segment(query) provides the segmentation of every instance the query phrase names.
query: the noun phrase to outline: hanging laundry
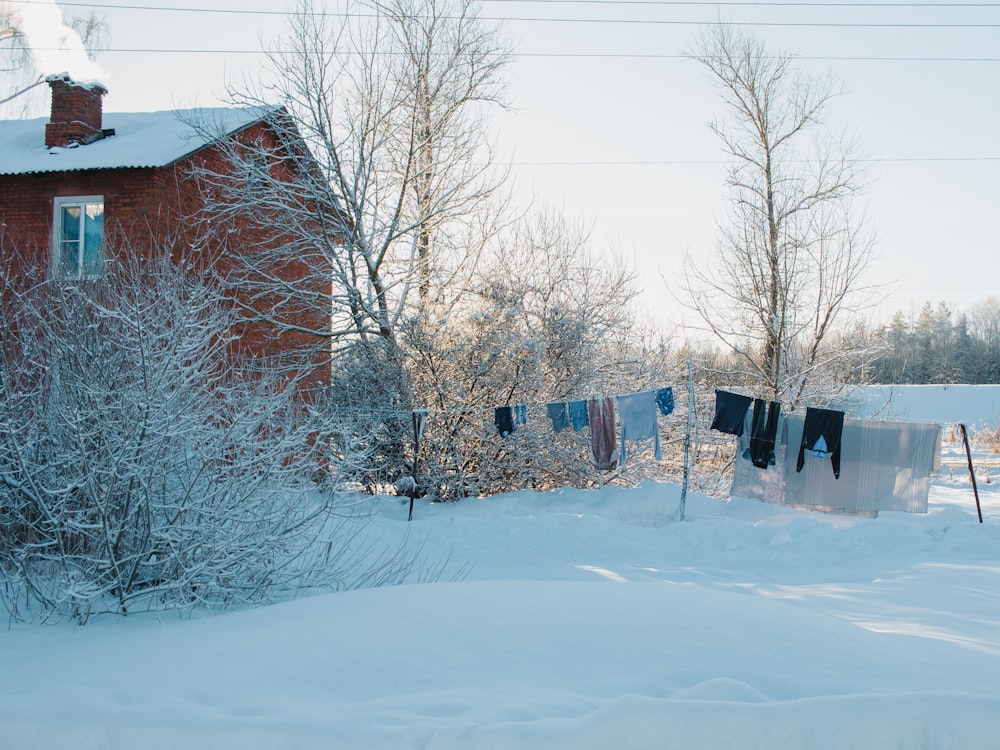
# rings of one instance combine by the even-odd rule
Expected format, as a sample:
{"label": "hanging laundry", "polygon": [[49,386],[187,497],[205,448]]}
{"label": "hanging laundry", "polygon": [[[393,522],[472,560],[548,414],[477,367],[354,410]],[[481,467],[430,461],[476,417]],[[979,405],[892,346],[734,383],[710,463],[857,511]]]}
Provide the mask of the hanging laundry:
{"label": "hanging laundry", "polygon": [[570,420],[574,431],[578,431],[589,425],[588,414],[588,402],[583,400],[573,401],[568,403],[568,408]]}
{"label": "hanging laundry", "polygon": [[608,397],[596,399],[591,399],[588,404],[588,419],[591,430],[591,461],[596,469],[606,471],[614,469],[617,463],[616,451],[615,418],[615,412],[613,400]]}
{"label": "hanging laundry", "polygon": [[513,407],[514,423],[516,425],[522,425],[527,424],[526,404],[518,404]]}
{"label": "hanging laundry", "polygon": [[776,442],[776,465],[766,472],[753,469],[749,461],[735,461],[731,496],[756,499],[772,503],[812,507],[851,513],[876,514],[882,511],[925,513],[933,474],[939,470],[940,431],[937,425],[861,420],[850,419],[845,415],[841,440],[840,478],[834,477],[826,462],[806,460],[801,472],[795,469],[798,448],[802,441],[805,413],[794,413],[781,416]]}
{"label": "hanging laundry", "polygon": [[619,457],[619,466],[624,467],[626,460],[626,440],[644,440],[652,438],[654,442],[654,456],[657,461],[662,458],[658,423],[657,418],[657,392],[650,391],[617,397],[618,405],[619,419],[621,423],[621,443]]}
{"label": "hanging laundry", "polygon": [[495,407],[495,424],[501,437],[506,437],[513,433],[515,429],[513,422],[513,415],[511,406]]}
{"label": "hanging laundry", "polygon": [[796,471],[800,472],[804,465],[805,451],[809,450],[817,457],[830,456],[834,475],[838,480],[840,476],[841,440],[844,423],[844,413],[840,411],[807,407],[796,467]]}
{"label": "hanging laundry", "polygon": [[673,392],[671,387],[666,387],[658,390],[655,396],[660,415],[666,416],[672,413],[674,409],[674,401]]}
{"label": "hanging laundry", "polygon": [[716,390],[715,416],[711,425],[711,429],[739,436],[743,435],[745,417],[752,400],[751,397],[720,390]]}
{"label": "hanging laundry", "polygon": [[567,402],[547,403],[547,416],[551,419],[553,431],[558,433],[567,428],[569,425],[568,407]]}
{"label": "hanging laundry", "polygon": [[768,410],[764,399],[754,399],[754,409],[751,421],[751,431],[749,447],[750,459],[754,466],[765,469],[775,463],[775,441],[780,413],[780,403],[772,401]]}

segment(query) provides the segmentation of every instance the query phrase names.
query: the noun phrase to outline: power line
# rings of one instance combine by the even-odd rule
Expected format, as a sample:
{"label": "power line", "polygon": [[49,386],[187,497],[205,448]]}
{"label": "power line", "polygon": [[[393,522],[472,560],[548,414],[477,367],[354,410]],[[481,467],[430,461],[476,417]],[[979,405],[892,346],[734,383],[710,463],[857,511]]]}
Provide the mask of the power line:
{"label": "power line", "polygon": [[[645,167],[668,166],[718,166],[732,164],[730,160],[603,160],[599,161],[514,161],[511,166],[528,167]],[[904,163],[951,163],[974,162],[1000,162],[1000,156],[957,156],[955,157],[894,157],[859,159],[851,159],[850,163],[861,164]]]}
{"label": "power line", "polygon": [[[862,1],[850,2],[809,2],[805,1],[775,2],[742,2],[738,0],[712,2],[711,6],[738,7],[792,8],[879,8],[924,9],[979,8],[990,9],[1000,7],[1000,3],[990,2],[975,3],[971,2],[866,2]],[[702,0],[481,0],[485,3],[595,5],[621,6],[628,5],[675,7],[703,7],[707,4]]]}
{"label": "power line", "polygon": [[[1000,9],[1000,2],[888,2],[800,1],[778,2],[774,1],[744,2],[736,0],[722,0],[709,4],[714,7],[763,8],[838,8],[861,9],[937,9]],[[289,15],[288,10],[265,10],[238,8],[181,7],[59,0],[62,6],[95,8],[111,10],[145,10],[169,12],[210,13],[241,15]],[[705,8],[705,0],[482,0],[483,4],[595,5],[613,7],[632,6]],[[11,4],[33,5],[48,4],[46,0],[5,0]],[[335,12],[316,11],[317,15],[343,15]]]}
{"label": "power line", "polygon": [[793,28],[845,28],[906,29],[990,29],[1000,28],[1000,23],[929,23],[907,22],[792,22],[770,21],[741,21],[652,19],[577,18],[532,17],[504,17],[482,17],[482,20],[494,21],[519,22],[602,24],[667,26],[697,26],[720,25],[740,27]]}
{"label": "power line", "polygon": [[[722,24],[743,27],[794,28],[888,28],[911,29],[1000,29],[1000,23],[986,23],[868,22],[721,21],[715,20],[641,19],[503,16],[479,16],[480,20],[499,22],[532,23],[565,23],[668,26],[698,26]],[[61,2],[63,6],[94,8],[109,10],[139,10],[144,11],[273,16],[288,16],[288,11],[244,9],[207,8],[79,2]],[[789,3],[727,3],[732,6],[791,7],[826,7],[825,5],[800,3],[794,6]],[[374,13],[349,14],[337,11],[317,11],[315,15],[323,17],[356,17],[360,18],[377,17]],[[959,6],[940,4],[913,4],[908,7],[1000,7],[1000,2],[988,5],[976,3]],[[5,0],[11,4],[33,5],[41,4],[41,0]],[[867,4],[850,3],[838,7],[871,7]],[[879,7],[902,7],[887,2]],[[440,16],[444,20],[458,18],[451,16]],[[687,5],[700,5],[688,1]],[[530,0],[537,3],[543,0]]]}
{"label": "power line", "polygon": [[[1000,62],[999,57],[940,57],[918,56],[875,56],[793,55],[795,60],[812,61],[886,62]],[[677,53],[603,53],[599,52],[581,53],[569,53],[522,52],[513,54],[514,57],[543,58],[589,58],[689,60],[689,55]],[[759,59],[786,59],[782,56],[772,56],[762,55]]]}
{"label": "power line", "polygon": [[[794,55],[795,60],[830,62],[913,62],[1000,63],[1000,57],[941,57],[919,56],[856,56],[818,55]],[[97,49],[97,53],[136,54],[260,55],[272,53],[279,54],[300,54],[302,50],[280,50],[221,48],[162,48],[116,47]],[[687,60],[690,56],[679,53],[626,53],[604,52],[515,52],[510,55],[516,58],[551,59],[594,59]],[[388,56],[405,56],[404,52],[381,52],[376,54]],[[58,52],[60,48],[34,47],[36,51]],[[785,59],[778,56],[762,56],[762,59]],[[0,45],[0,50],[13,49],[8,45]]]}

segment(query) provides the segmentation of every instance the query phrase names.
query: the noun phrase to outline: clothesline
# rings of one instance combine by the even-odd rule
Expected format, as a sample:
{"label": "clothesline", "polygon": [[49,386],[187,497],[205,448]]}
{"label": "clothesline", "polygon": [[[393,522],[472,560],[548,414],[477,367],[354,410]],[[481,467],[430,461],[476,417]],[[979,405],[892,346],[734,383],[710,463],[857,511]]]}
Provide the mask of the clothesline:
{"label": "clothesline", "polygon": [[[716,396],[715,416],[710,429],[742,437],[744,433],[744,421],[752,403],[751,431],[747,456],[756,467],[766,469],[775,464],[775,441],[781,410],[781,402],[771,401],[769,405],[765,400],[717,389]],[[807,450],[817,457],[830,457],[834,476],[840,478],[841,441],[845,416],[844,411],[807,407],[802,435],[797,456],[797,471],[801,471],[804,464],[804,455]]]}
{"label": "clothesline", "polygon": [[[337,407],[342,411],[364,414],[392,416],[402,419],[419,414],[423,420],[430,415],[459,414],[487,416],[492,409],[495,425],[500,437],[506,437],[528,422],[527,415],[529,407],[533,410],[545,405],[545,413],[556,433],[571,426],[575,432],[592,424],[588,412],[593,403],[611,402],[610,413],[601,418],[599,428],[614,430],[616,418],[614,404],[618,404],[622,443],[620,461],[625,462],[625,440],[654,439],[655,452],[660,459],[659,431],[655,416],[657,407],[661,415],[669,415],[674,409],[672,386],[657,389],[613,396],[592,396],[586,399],[572,399],[543,402],[525,402],[493,407],[428,408],[412,409],[355,406]],[[781,412],[781,403],[772,401],[768,410],[765,400],[715,388],[716,398],[716,414],[710,429],[741,435],[750,405],[754,404],[754,414],[751,423],[751,448],[748,456],[760,469],[773,464],[774,438]],[[804,440],[812,438],[806,448],[816,455],[830,455],[835,475],[839,473],[839,429],[820,427],[814,436],[812,428],[818,419],[838,418],[841,425],[844,413],[807,407],[807,430]],[[632,406],[631,399],[652,394],[656,397],[665,396],[664,404]],[[596,464],[609,465],[610,459],[598,459],[592,456]],[[621,413],[623,405],[627,405],[631,413]]]}
{"label": "clothesline", "polygon": [[[571,427],[575,432],[589,426],[591,441],[590,461],[595,468],[605,471],[624,466],[627,456],[626,445],[628,441],[653,440],[655,458],[659,461],[662,457],[657,413],[667,416],[674,411],[673,387],[662,388],[611,397],[593,398],[586,400],[549,402],[545,410],[554,432],[558,433]],[[516,432],[518,426],[527,423],[527,406],[522,404],[494,407],[494,423],[501,438],[505,438]],[[620,425],[620,447],[616,453],[616,402],[617,406],[617,421]]]}
{"label": "clothesline", "polygon": [[409,417],[415,410],[427,414],[480,414],[487,415],[504,406],[514,407],[519,406],[535,409],[558,403],[585,402],[591,399],[618,398],[623,395],[631,394],[601,394],[588,396],[583,398],[567,398],[541,402],[529,401],[510,403],[498,406],[436,408],[432,407],[409,408],[411,409],[352,405],[348,406],[339,405],[332,407],[332,410],[363,414]]}

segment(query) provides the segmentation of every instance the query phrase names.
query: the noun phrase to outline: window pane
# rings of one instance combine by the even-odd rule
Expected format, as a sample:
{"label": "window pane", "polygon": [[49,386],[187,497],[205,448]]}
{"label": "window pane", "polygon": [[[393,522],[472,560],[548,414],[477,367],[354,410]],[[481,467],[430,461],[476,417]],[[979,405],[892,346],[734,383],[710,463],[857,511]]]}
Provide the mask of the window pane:
{"label": "window pane", "polygon": [[60,223],[62,232],[61,241],[78,241],[80,237],[80,224],[81,206],[63,206]]}
{"label": "window pane", "polygon": [[86,204],[86,211],[84,225],[83,273],[89,276],[98,275],[101,271],[101,255],[103,236],[103,204]]}
{"label": "window pane", "polygon": [[81,210],[80,206],[63,206],[60,215],[60,270],[63,276],[76,277],[80,274],[79,263],[80,259],[79,254],[80,224]]}

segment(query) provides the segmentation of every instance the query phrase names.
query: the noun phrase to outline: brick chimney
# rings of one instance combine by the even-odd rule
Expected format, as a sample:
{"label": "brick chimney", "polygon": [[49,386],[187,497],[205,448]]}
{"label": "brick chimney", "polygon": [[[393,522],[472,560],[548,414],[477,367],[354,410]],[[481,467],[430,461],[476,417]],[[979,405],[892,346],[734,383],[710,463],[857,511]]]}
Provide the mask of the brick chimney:
{"label": "brick chimney", "polygon": [[75,145],[84,145],[100,139],[106,135],[102,128],[102,98],[108,91],[101,83],[75,83],[66,72],[46,77],[51,89],[51,116],[45,130],[45,144],[48,148]]}

